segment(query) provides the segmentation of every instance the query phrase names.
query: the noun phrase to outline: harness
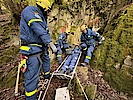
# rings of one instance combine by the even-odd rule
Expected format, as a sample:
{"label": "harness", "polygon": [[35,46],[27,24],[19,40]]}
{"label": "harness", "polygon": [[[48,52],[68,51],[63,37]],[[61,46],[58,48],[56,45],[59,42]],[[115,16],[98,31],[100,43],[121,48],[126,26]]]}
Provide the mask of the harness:
{"label": "harness", "polygon": [[40,63],[41,66],[42,64],[42,59],[41,59],[43,56],[44,55],[43,52],[40,52],[38,53],[27,56],[30,58],[33,57],[37,57]]}
{"label": "harness", "polygon": [[[30,49],[29,45],[30,46],[36,46],[42,49],[44,48],[42,48],[44,44],[42,43],[29,43],[25,41],[22,40],[21,43],[20,49],[25,51],[29,51]],[[44,50],[42,51],[44,52],[38,52],[33,54],[27,55],[30,59],[30,57],[35,57],[35,55],[38,59],[40,63],[41,64],[42,64],[42,60],[41,57],[44,57],[42,56],[48,54],[48,51]]]}

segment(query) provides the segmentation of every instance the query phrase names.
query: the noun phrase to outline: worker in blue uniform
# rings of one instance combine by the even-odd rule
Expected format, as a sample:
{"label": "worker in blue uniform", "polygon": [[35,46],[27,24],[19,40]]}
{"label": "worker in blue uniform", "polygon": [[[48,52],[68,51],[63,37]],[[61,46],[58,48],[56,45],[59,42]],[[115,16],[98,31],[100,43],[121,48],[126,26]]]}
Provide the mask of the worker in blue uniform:
{"label": "worker in blue uniform", "polygon": [[24,81],[25,85],[25,89],[26,93],[25,92],[26,98],[26,100],[37,100],[37,89],[39,77],[40,70],[40,66],[42,66],[42,68],[44,75],[43,75],[45,80],[46,79],[50,77],[50,60],[48,52],[48,45],[49,45],[53,52],[57,52],[57,48],[56,47],[53,43],[49,33],[49,30],[47,24],[47,13],[49,9],[54,1],[52,0],[36,0],[36,5],[38,6],[28,6],[23,10],[21,14],[20,29],[20,33],[21,45],[20,50],[23,56],[28,56],[23,58],[26,58],[26,63],[27,67],[24,73],[25,80]]}
{"label": "worker in blue uniform", "polygon": [[96,40],[94,38],[95,36],[98,40],[98,43],[101,44],[102,42],[102,36],[98,33],[94,31],[90,28],[89,29],[86,25],[82,25],[81,28],[82,33],[80,38],[81,46],[82,50],[85,50],[86,51],[86,55],[83,63],[80,64],[83,66],[87,66],[85,65],[89,64],[90,59],[92,58],[92,54],[94,50],[96,44]]}
{"label": "worker in blue uniform", "polygon": [[79,57],[79,55],[81,51],[78,45],[76,45],[72,51],[72,55],[70,55],[64,63],[63,66],[62,66],[60,71],[61,73],[65,73],[66,72],[68,74],[72,72],[75,67],[77,61]]}
{"label": "worker in blue uniform", "polygon": [[[71,52],[70,47],[71,47],[67,40],[69,33],[70,35],[70,30],[67,30],[59,35],[57,40],[55,44],[57,48],[57,56],[56,54],[59,65],[61,64],[62,60],[62,50],[64,49],[66,53],[67,54],[71,54]],[[71,34],[73,34],[72,32]]]}

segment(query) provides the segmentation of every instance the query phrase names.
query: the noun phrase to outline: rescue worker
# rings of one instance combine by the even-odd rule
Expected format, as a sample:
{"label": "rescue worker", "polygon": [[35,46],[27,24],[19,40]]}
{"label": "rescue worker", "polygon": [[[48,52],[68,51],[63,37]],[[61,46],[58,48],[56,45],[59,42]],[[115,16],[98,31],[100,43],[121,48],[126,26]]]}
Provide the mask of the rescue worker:
{"label": "rescue worker", "polygon": [[37,89],[39,77],[40,70],[40,66],[42,66],[42,68],[44,75],[43,75],[45,80],[46,79],[50,77],[50,60],[48,52],[48,45],[49,45],[53,52],[57,52],[57,48],[56,47],[52,42],[47,24],[47,13],[54,1],[50,0],[36,0],[36,6],[28,6],[23,10],[21,14],[20,29],[20,35],[21,43],[20,52],[22,53],[23,57],[27,56],[26,59],[27,59],[26,62],[27,67],[24,73],[25,80],[24,81],[25,85],[25,89],[26,93],[25,92],[26,98],[26,100],[37,100]]}
{"label": "rescue worker", "polygon": [[67,75],[68,74],[72,72],[75,67],[77,61],[80,53],[81,51],[78,45],[76,45],[74,49],[72,51],[72,55],[70,55],[64,63],[61,69],[60,73],[65,73],[65,71]]}
{"label": "rescue worker", "polygon": [[98,43],[101,44],[102,42],[102,36],[98,33],[92,30],[92,27],[88,28],[86,25],[82,25],[81,28],[82,33],[80,39],[81,45],[80,43],[82,50],[85,50],[86,52],[85,58],[83,63],[80,64],[83,66],[87,66],[85,65],[89,64],[90,59],[92,58],[92,54],[94,50],[96,44],[96,40],[94,38],[95,36],[98,40]]}
{"label": "rescue worker", "polygon": [[[71,47],[67,40],[68,36],[70,35],[70,31],[71,30],[67,30],[63,33],[62,33],[59,35],[57,40],[55,44],[57,48],[57,56],[56,54],[59,65],[61,64],[62,60],[62,50],[64,49],[66,53],[67,54],[71,54],[71,52],[70,47]],[[71,34],[74,35],[72,32]]]}

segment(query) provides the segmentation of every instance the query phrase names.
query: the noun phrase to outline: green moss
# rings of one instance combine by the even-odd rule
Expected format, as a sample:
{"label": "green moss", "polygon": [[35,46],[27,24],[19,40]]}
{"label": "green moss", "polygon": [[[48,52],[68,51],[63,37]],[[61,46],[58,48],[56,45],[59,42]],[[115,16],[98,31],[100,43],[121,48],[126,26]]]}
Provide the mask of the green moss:
{"label": "green moss", "polygon": [[[0,87],[3,88],[11,88],[15,86],[16,82],[17,72],[18,68],[13,68],[11,69],[10,69],[7,75],[3,76],[1,76],[0,81]],[[20,76],[19,83],[23,82],[24,78],[24,76],[22,72],[20,72]]]}
{"label": "green moss", "polygon": [[0,64],[3,65],[9,62],[10,61],[12,61],[15,57],[16,55],[19,51],[19,49],[15,47],[11,47],[13,46],[10,47],[2,52],[0,55]]}
{"label": "green moss", "polygon": [[15,68],[10,71],[9,72],[0,82],[2,88],[6,88],[13,87],[15,85],[16,77],[16,72],[17,72]]}
{"label": "green moss", "polygon": [[97,86],[93,84],[89,84],[89,85],[85,87],[85,91],[87,95],[90,100],[94,100],[96,92]]}
{"label": "green moss", "polygon": [[75,88],[75,93],[80,94],[82,93],[82,91],[79,84],[78,83],[76,79],[74,79],[73,84],[74,88],[75,86],[74,90]]}
{"label": "green moss", "polygon": [[130,93],[130,95],[133,91],[133,89],[132,85],[133,81],[128,75],[127,77],[125,70],[124,72],[119,70],[117,70],[114,68],[110,68],[106,70],[108,71],[105,73],[105,80],[109,82],[110,85],[118,91],[122,91],[126,93]]}
{"label": "green moss", "polygon": [[[120,67],[123,66],[124,60],[128,54],[129,55],[132,57],[133,57],[133,38],[132,40],[133,34],[133,27],[132,29],[133,23],[133,14],[131,14],[133,11],[133,6],[130,7],[124,10],[120,17],[116,20],[111,23],[111,25],[108,31],[104,36],[106,38],[102,45],[98,47],[95,51],[93,55],[94,55],[90,64],[91,64],[92,67],[96,69],[100,69],[101,71],[105,72],[105,80],[109,82],[110,85],[114,88],[119,91],[122,91],[128,93],[133,93],[133,89],[132,84],[133,84],[133,80],[131,76],[133,73],[133,67],[125,69],[127,70],[119,69],[119,70],[114,68],[114,66],[118,63],[120,63]],[[126,14],[124,13],[127,9],[127,13]]]}
{"label": "green moss", "polygon": [[[73,89],[74,93],[74,97],[77,98],[77,97],[84,98],[82,92],[81,88],[77,81],[78,80],[74,78],[74,80],[72,82]],[[82,100],[82,99],[81,98],[81,100]]]}

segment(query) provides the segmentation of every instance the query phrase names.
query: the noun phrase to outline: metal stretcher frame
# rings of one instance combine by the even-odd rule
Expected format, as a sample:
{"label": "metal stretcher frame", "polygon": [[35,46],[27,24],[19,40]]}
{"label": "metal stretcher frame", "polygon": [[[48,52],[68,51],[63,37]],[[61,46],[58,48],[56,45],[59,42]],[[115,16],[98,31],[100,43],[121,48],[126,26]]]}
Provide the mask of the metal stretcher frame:
{"label": "metal stretcher frame", "polygon": [[74,69],[72,73],[72,75],[68,75],[60,73],[57,73],[62,66],[69,56],[67,56],[58,68],[57,70],[53,72],[50,78],[47,86],[44,94],[42,100],[44,100],[48,89],[52,79],[54,75],[56,76],[60,75],[61,77],[61,75],[66,77],[69,78],[70,78],[70,80],[68,84],[68,88],[67,86],[68,89],[70,85],[76,71],[77,66],[81,56],[82,52],[80,52],[79,56],[75,65]]}

